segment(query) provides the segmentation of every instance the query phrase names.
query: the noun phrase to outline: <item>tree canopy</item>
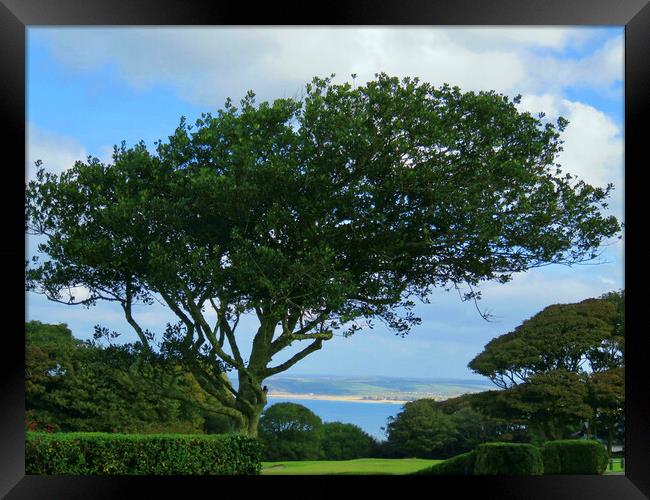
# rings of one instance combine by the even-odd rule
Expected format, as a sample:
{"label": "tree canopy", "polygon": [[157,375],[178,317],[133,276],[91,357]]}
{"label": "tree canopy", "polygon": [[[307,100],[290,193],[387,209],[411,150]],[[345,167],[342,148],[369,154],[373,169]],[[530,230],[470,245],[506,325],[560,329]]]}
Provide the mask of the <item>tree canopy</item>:
{"label": "tree canopy", "polygon": [[293,403],[286,402],[273,404],[267,408],[262,415],[259,426],[259,436],[264,445],[264,455],[267,460],[312,460],[319,459],[321,455],[321,442],[323,435],[323,424],[320,418],[305,406]]}
{"label": "tree canopy", "polygon": [[587,435],[605,437],[610,451],[614,437],[620,437],[624,424],[624,289],[577,303],[551,305],[524,322],[513,331],[495,338],[467,365],[474,371],[490,378],[502,391],[490,391],[475,399],[475,405],[483,414],[507,419],[533,428],[549,439],[568,437],[578,432],[586,422]]}
{"label": "tree canopy", "polygon": [[323,425],[323,435],[321,444],[322,452],[322,458],[326,460],[349,460],[361,458],[365,458],[373,456],[378,445],[374,438],[365,432],[358,426],[350,423],[334,422],[325,422]]}
{"label": "tree canopy", "polygon": [[524,322],[513,331],[495,338],[486,345],[483,351],[467,364],[472,370],[491,379],[498,387],[507,388],[526,382],[534,375],[561,369],[576,373],[583,372],[585,363],[592,371],[598,371],[619,366],[622,361],[621,341],[623,337],[621,329],[617,326],[620,321],[620,311],[611,300],[599,299],[588,299],[579,303],[551,305]]}
{"label": "tree canopy", "polygon": [[[491,91],[468,92],[446,85],[435,87],[414,77],[401,79],[381,74],[362,87],[316,78],[307,86],[304,98],[257,103],[250,91],[237,109],[230,100],[215,114],[206,113],[191,126],[184,120],[166,141],[157,141],[154,154],[142,142],[132,147],[115,147],[111,165],[89,157],[57,176],[40,169],[26,192],[26,227],[29,233],[47,236],[27,270],[27,288],[62,303],[92,305],[103,299],[118,304],[143,346],[150,347],[155,335],[140,325],[133,305],[161,301],[178,317],[178,324],[169,326],[163,351],[182,360],[218,403],[218,411],[234,419],[243,431],[254,435],[266,398],[261,381],[287,369],[315,351],[339,329],[346,335],[359,329],[362,322],[382,321],[400,335],[420,321],[413,312],[414,298],[424,300],[434,287],[467,288],[466,298],[478,298],[472,287],[486,280],[508,281],[514,273],[553,263],[572,263],[594,258],[602,241],[619,233],[617,219],[601,214],[613,186],[594,187],[561,171],[558,161],[566,119],[553,124],[516,109],[519,101]],[[254,312],[259,323],[247,360],[237,344],[239,317]],[[295,342],[308,344],[286,360],[281,352]],[[232,367],[239,373],[236,389],[224,374]]]}
{"label": "tree canopy", "polygon": [[411,457],[432,458],[437,457],[442,450],[456,440],[458,432],[451,417],[437,409],[431,401],[423,399],[405,404],[402,410],[397,416],[388,418],[386,429],[388,437],[387,442],[389,447],[398,450],[404,456]]}

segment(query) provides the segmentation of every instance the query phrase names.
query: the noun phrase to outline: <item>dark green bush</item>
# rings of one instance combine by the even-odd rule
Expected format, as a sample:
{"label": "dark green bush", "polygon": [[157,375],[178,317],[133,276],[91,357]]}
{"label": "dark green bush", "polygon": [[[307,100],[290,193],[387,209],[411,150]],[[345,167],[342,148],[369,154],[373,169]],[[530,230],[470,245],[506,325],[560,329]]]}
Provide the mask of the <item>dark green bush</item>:
{"label": "dark green bush", "polygon": [[545,474],[602,474],[606,468],[608,460],[608,456],[606,448],[600,442],[593,440],[559,440],[547,442],[543,445],[542,452]]}
{"label": "dark green bush", "polygon": [[540,449],[530,444],[518,443],[486,443],[478,446],[476,450],[476,461],[474,470],[474,474],[479,475],[542,475],[544,470]]}
{"label": "dark green bush", "polygon": [[101,433],[26,433],[26,474],[114,475],[214,475],[259,474],[261,469],[260,458],[260,446],[257,440],[239,435],[226,436],[214,435],[192,435],[170,434],[133,435]]}
{"label": "dark green bush", "polygon": [[321,443],[322,451],[322,459],[327,460],[347,460],[370,457],[374,451],[375,441],[371,436],[366,433],[359,427],[353,424],[337,422],[329,422],[323,424],[323,435]]}
{"label": "dark green bush", "polygon": [[433,466],[413,473],[415,475],[472,475],[474,472],[476,457],[476,451],[470,451],[451,458]]}
{"label": "dark green bush", "polygon": [[260,419],[258,430],[260,440],[263,445],[263,459],[269,461],[292,460],[316,460],[321,458],[321,442],[323,434],[323,425],[321,419],[316,414],[306,407],[295,403],[286,402],[277,403],[266,408]]}
{"label": "dark green bush", "polygon": [[558,452],[558,447],[554,446],[547,446],[550,442],[542,444],[541,451],[544,467],[544,474],[547,475],[561,474],[561,465],[560,456]]}

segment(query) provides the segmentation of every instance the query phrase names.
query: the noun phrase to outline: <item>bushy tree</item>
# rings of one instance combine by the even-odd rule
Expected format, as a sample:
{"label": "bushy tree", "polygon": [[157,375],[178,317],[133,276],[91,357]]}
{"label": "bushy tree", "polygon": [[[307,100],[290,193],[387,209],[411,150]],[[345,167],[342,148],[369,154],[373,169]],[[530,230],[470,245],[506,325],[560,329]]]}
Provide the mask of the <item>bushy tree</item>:
{"label": "bushy tree", "polygon": [[[550,124],[517,109],[518,100],[490,91],[468,93],[447,85],[436,87],[415,78],[400,79],[381,74],[365,85],[334,84],[330,78],[312,80],[303,99],[282,99],[258,104],[250,91],[237,109],[230,101],[214,115],[204,114],[192,127],[183,120],[167,141],[157,142],[155,155],[143,143],[115,148],[111,165],[89,157],[57,176],[40,169],[26,192],[26,230],[46,238],[27,270],[27,289],[64,303],[91,306],[104,299],[120,306],[143,347],[150,349],[154,334],[142,328],[133,305],[163,303],[178,317],[163,353],[182,363],[215,401],[214,410],[231,417],[242,431],[254,436],[266,399],[263,380],[288,369],[332,339],[335,329],[351,335],[361,321],[381,320],[400,335],[420,321],[413,312],[414,298],[425,300],[434,287],[467,288],[466,299],[478,299],[472,287],[487,279],[505,283],[515,273],[551,263],[573,263],[594,258],[603,239],[616,235],[621,230],[615,218],[601,215],[612,186],[594,187],[563,173],[556,163],[566,119]],[[242,314],[255,314],[258,324],[248,357],[241,352],[237,327]],[[285,348],[303,342],[307,346],[287,358]],[[237,371],[237,390],[225,374],[230,368]],[[88,294],[74,296],[79,286]]]}
{"label": "bushy tree", "polygon": [[74,338],[66,324],[52,325],[30,320],[25,326],[26,344],[25,400],[29,429],[49,428],[67,431],[140,432],[168,431],[197,432],[201,429],[202,415],[196,408],[187,406],[184,401],[162,396],[160,392],[147,385],[141,383],[143,377],[130,373],[137,364],[138,353],[129,345],[103,347],[94,342],[84,342]]}
{"label": "bushy tree", "polygon": [[592,410],[587,402],[587,378],[570,371],[559,369],[534,375],[525,383],[503,391],[496,391],[484,396],[482,407],[486,414],[504,418],[533,428],[540,433],[544,440],[565,439],[580,429],[583,422],[591,418]]}
{"label": "bushy tree", "polygon": [[483,351],[467,365],[476,372],[488,377],[504,391],[487,393],[476,403],[485,414],[509,419],[514,423],[532,426],[531,430],[545,439],[562,439],[578,432],[587,421],[587,435],[596,436],[600,426],[611,450],[611,442],[623,430],[625,309],[624,290],[606,293],[598,299],[589,299],[573,304],[558,304],[550,306],[523,323],[512,332],[499,336],[488,343]]}
{"label": "bushy tree", "polygon": [[624,431],[625,387],[624,368],[620,367],[592,374],[588,381],[588,391],[587,402],[593,410],[588,431],[589,436],[602,436],[607,444],[607,451],[611,456],[612,446],[615,439],[624,440],[625,435]]}
{"label": "bushy tree", "polygon": [[259,437],[264,446],[264,457],[268,460],[313,460],[321,458],[321,442],[323,435],[323,423],[319,417],[303,405],[287,402],[270,405],[263,413],[259,423]]}
{"label": "bushy tree", "polygon": [[524,322],[513,331],[495,338],[486,345],[483,351],[467,364],[473,371],[489,378],[500,388],[508,388],[528,381],[531,376],[563,369],[575,373],[585,373],[585,364],[590,371],[597,371],[622,361],[622,354],[617,347],[620,334],[614,329],[620,313],[611,301],[600,299],[588,299],[579,303],[551,305]]}
{"label": "bushy tree", "polygon": [[439,410],[428,400],[423,399],[410,402],[405,404],[401,412],[396,417],[389,417],[386,428],[388,446],[394,450],[397,455],[409,457],[430,458],[436,458],[456,439],[457,430],[451,418]]}
{"label": "bushy tree", "polygon": [[367,457],[371,457],[375,451],[376,443],[375,439],[360,428],[354,424],[337,422],[328,422],[323,424],[322,453],[322,458],[326,460],[347,460]]}

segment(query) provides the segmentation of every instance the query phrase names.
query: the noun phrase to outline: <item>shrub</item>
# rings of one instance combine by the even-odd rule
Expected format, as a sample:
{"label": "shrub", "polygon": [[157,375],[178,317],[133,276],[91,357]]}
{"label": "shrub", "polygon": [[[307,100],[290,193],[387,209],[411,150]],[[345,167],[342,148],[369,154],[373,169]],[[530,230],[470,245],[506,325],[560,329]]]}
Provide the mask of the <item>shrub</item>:
{"label": "shrub", "polygon": [[323,424],[322,453],[322,458],[326,460],[346,460],[370,457],[374,450],[375,441],[371,436],[366,433],[359,427],[353,424],[337,422],[331,422]]}
{"label": "shrub", "polygon": [[478,446],[476,450],[476,461],[474,471],[475,475],[541,475],[544,471],[542,458],[540,449],[530,444],[518,443],[486,443]]}
{"label": "shrub", "polygon": [[136,435],[97,433],[28,433],[26,435],[26,474],[117,475],[165,475],[169,474],[186,475],[216,475],[259,474],[261,469],[260,458],[260,445],[255,439],[239,435],[225,436],[166,434]]}
{"label": "shrub", "polygon": [[406,403],[400,413],[395,417],[389,417],[386,428],[389,446],[400,455],[405,457],[434,458],[441,456],[446,448],[450,446],[457,440],[458,432],[452,418],[435,407],[436,401],[424,399]]}
{"label": "shrub", "polygon": [[323,425],[321,419],[305,406],[298,404],[285,402],[287,403],[277,403],[267,408],[259,421],[259,435],[264,447],[263,455],[265,460],[275,461],[282,460],[314,460],[321,457],[321,442],[323,431]]}
{"label": "shrub", "polygon": [[415,475],[472,475],[474,472],[476,457],[476,452],[475,450],[458,455],[433,466],[413,473]]}
{"label": "shrub", "polygon": [[541,450],[544,467],[544,474],[546,475],[561,474],[561,465],[560,456],[558,452],[558,447],[554,446],[546,446],[553,442],[547,442],[542,445]]}
{"label": "shrub", "polygon": [[548,442],[543,445],[542,452],[545,474],[602,474],[606,468],[608,460],[608,456],[606,448],[600,442],[593,440],[561,440]]}

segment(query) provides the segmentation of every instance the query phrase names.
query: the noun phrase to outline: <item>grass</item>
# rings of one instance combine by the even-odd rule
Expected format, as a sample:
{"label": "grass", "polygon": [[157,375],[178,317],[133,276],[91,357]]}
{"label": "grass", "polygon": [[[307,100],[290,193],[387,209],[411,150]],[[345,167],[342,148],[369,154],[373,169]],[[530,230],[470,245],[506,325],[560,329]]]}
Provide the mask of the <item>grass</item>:
{"label": "grass", "polygon": [[336,461],[296,461],[262,462],[262,475],[313,475],[336,474],[362,474],[366,475],[389,474],[397,475],[412,473],[443,461],[441,460],[417,459],[375,459],[365,458],[356,460]]}
{"label": "grass", "polygon": [[[262,475],[316,475],[339,474],[370,475],[388,474],[392,475],[409,474],[444,461],[440,460],[418,459],[414,458],[406,459],[377,459],[365,458],[356,460],[336,461],[296,461],[262,462]],[[605,474],[625,471],[621,466],[621,459],[613,459],[613,469],[607,468]]]}
{"label": "grass", "polygon": [[605,474],[619,472],[623,472],[626,470],[625,469],[621,467],[621,459],[619,458],[614,458],[613,460],[612,458],[613,464],[613,469],[610,469],[609,463],[606,470],[605,469]]}

